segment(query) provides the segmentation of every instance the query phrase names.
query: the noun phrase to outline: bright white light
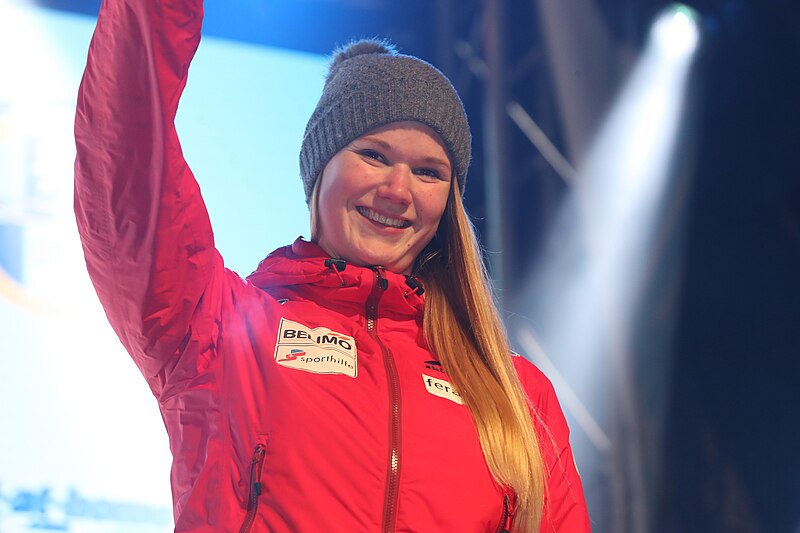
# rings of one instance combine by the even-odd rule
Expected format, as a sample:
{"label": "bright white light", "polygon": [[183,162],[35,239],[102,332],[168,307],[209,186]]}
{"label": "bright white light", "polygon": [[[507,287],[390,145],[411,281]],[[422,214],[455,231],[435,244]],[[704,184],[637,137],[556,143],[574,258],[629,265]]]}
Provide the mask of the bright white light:
{"label": "bright white light", "polygon": [[692,54],[696,49],[699,42],[700,34],[697,22],[698,16],[696,12],[687,6],[679,5],[674,5],[665,10],[655,21],[651,30],[651,37],[653,41],[669,58],[685,58]]}
{"label": "bright white light", "polygon": [[[635,344],[652,343],[647,365],[666,366],[666,346],[657,332],[637,331],[641,306],[656,271],[667,258],[663,253],[675,226],[671,217],[679,216],[678,192],[672,188],[673,161],[679,136],[688,76],[700,37],[694,12],[686,7],[672,7],[654,22],[650,39],[577,170],[577,179],[551,230],[530,285],[519,300],[523,316],[532,316],[536,336],[524,331],[515,336],[522,347],[530,346],[531,353],[541,354],[542,349],[532,345],[531,338],[547,350],[548,359],[536,359],[544,367],[550,360],[572,389],[558,391],[568,411],[599,452],[625,450],[624,466],[617,464],[615,474],[623,473],[632,493],[644,496],[647,486],[642,436],[654,428],[642,425],[635,374]],[[628,502],[635,523],[648,523],[646,505]],[[626,439],[621,449],[615,439]],[[652,387],[661,387],[654,377]],[[669,217],[662,217],[670,206]],[[591,484],[600,478],[586,479]]]}

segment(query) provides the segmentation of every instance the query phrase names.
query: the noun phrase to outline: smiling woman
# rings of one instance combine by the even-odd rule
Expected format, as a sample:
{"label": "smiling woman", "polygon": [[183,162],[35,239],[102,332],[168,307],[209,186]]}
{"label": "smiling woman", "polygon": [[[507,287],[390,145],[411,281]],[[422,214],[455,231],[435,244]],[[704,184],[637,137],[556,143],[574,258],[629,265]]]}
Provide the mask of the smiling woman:
{"label": "smiling woman", "polygon": [[79,96],[76,124],[76,213],[89,273],[111,324],[157,397],[173,453],[172,486],[176,532],[291,531],[584,532],[590,528],[579,478],[573,462],[566,423],[549,381],[528,361],[512,354],[496,310],[474,233],[461,201],[470,157],[470,131],[461,101],[449,81],[431,65],[374,40],[349,45],[334,55],[320,100],[306,128],[300,155],[300,171],[312,218],[312,239],[274,250],[245,281],[223,266],[199,189],[184,159],[174,124],[175,112],[200,35],[202,1],[108,0],[102,6]]}
{"label": "smiling woman", "polygon": [[429,127],[417,122],[392,122],[356,139],[329,160],[317,185],[319,194],[312,196],[311,209],[316,212],[317,226],[312,229],[312,237],[328,254],[363,266],[380,265],[394,272],[410,274],[416,258],[435,235],[451,190],[451,167],[446,149],[435,132]]}

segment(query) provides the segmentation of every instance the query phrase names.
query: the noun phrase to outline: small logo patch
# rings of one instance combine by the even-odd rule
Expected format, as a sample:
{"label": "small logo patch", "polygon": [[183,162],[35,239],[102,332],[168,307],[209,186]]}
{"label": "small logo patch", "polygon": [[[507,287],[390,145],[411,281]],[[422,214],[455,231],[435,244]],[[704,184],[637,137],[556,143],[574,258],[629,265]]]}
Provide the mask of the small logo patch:
{"label": "small logo patch", "polygon": [[357,352],[354,338],[323,327],[309,328],[299,323],[282,318],[279,329],[275,352],[275,359],[278,364],[285,367],[321,374],[342,374],[352,377],[357,377]]}
{"label": "small logo patch", "polygon": [[464,405],[460,395],[452,386],[448,381],[429,376],[423,373],[422,375],[427,391],[436,396],[450,400],[458,404]]}
{"label": "small logo patch", "polygon": [[437,360],[429,360],[424,362],[425,366],[425,368],[439,372],[444,373],[443,367],[441,363]]}

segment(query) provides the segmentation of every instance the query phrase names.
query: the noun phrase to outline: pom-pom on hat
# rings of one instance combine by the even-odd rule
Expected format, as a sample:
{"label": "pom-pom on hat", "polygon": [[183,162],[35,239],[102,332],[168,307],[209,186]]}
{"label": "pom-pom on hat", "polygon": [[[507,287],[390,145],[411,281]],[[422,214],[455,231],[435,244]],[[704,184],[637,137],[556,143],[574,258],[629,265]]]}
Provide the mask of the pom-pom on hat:
{"label": "pom-pom on hat", "polygon": [[397,121],[417,121],[430,127],[441,137],[450,157],[454,175],[463,193],[471,153],[471,134],[462,102],[449,80],[432,65],[416,57],[400,54],[387,41],[361,40],[349,44],[335,52],[330,63],[322,95],[306,127],[300,154],[300,169],[308,204],[316,180],[331,157],[354,140],[375,128]]}

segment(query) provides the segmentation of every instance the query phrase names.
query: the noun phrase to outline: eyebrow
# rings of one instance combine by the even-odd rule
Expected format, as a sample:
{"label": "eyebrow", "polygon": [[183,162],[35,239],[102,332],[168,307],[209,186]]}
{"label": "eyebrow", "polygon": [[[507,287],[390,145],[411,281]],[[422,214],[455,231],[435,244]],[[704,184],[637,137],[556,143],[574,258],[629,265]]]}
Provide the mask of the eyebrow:
{"label": "eyebrow", "polygon": [[[426,156],[421,159],[427,164],[434,165],[440,165],[451,170],[452,170],[451,164],[447,161],[435,156]],[[387,150],[391,150],[393,148],[391,144],[379,138],[369,135],[365,135],[360,139],[374,143]]]}

